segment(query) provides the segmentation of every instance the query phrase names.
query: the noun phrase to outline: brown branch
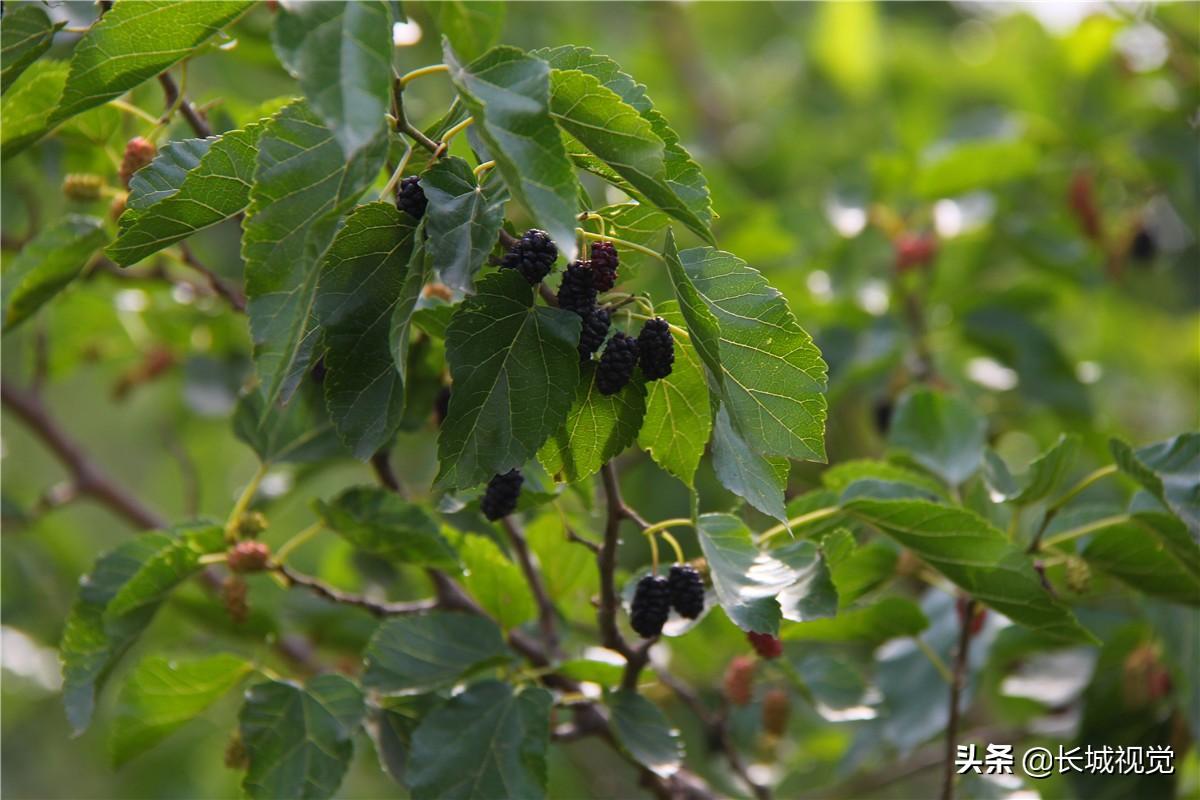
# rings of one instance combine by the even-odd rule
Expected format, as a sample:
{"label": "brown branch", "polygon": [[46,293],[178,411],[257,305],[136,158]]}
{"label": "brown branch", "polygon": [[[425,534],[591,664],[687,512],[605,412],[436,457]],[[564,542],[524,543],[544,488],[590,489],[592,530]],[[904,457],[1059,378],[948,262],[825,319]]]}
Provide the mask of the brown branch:
{"label": "brown branch", "polygon": [[[201,138],[206,138],[213,135],[211,127],[198,110],[184,97],[179,105],[179,110],[197,136]],[[164,92],[165,103],[169,112],[175,105],[176,101],[180,100],[179,89],[169,72],[164,72],[157,76]]]}
{"label": "brown branch", "polygon": [[597,621],[604,646],[616,651],[626,658],[626,666],[621,688],[632,689],[636,688],[638,677],[649,658],[649,649],[657,639],[651,639],[636,647],[630,645],[620,632],[617,622],[617,611],[619,604],[615,583],[616,555],[619,539],[620,522],[629,518],[644,529],[646,522],[624,503],[620,492],[619,481],[615,468],[610,461],[601,470],[606,499],[606,520],[604,540],[597,557],[601,597],[597,613]]}
{"label": "brown branch", "polygon": [[543,639],[549,652],[557,655],[559,640],[557,629],[557,611],[549,596],[543,579],[526,540],[523,531],[510,514],[502,518],[501,522],[518,563],[535,599],[538,609],[539,625]]}
{"label": "brown branch", "polygon": [[76,492],[91,498],[140,529],[157,529],[166,527],[166,520],[149,509],[125,489],[110,479],[65,432],[52,417],[39,396],[31,392],[15,387],[5,381],[0,383],[0,399],[3,405],[23,421],[30,429],[55,455],[68,470]]}
{"label": "brown branch", "polygon": [[955,771],[954,766],[957,749],[957,739],[960,716],[960,701],[965,682],[972,625],[977,607],[976,600],[970,599],[962,608],[959,621],[960,629],[950,689],[949,717],[946,732],[941,800],[953,800],[955,792]]}
{"label": "brown branch", "polygon": [[245,313],[247,300],[243,292],[231,284],[200,261],[186,243],[180,242],[178,246],[184,263],[191,267],[204,276],[215,293],[227,300],[234,310]]}
{"label": "brown branch", "polygon": [[298,572],[283,564],[276,564],[272,568],[287,581],[290,586],[300,586],[332,602],[361,608],[377,616],[395,616],[425,613],[436,607],[438,603],[432,599],[398,602],[381,602],[373,601],[361,595],[352,594],[333,587],[314,577]]}

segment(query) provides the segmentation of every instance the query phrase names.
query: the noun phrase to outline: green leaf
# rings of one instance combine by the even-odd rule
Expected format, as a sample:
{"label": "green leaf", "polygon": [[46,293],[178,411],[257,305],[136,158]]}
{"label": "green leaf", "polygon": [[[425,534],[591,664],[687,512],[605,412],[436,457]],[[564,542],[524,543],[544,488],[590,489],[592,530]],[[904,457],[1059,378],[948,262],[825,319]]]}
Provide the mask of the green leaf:
{"label": "green leaf", "polygon": [[750,531],[740,519],[728,514],[711,513],[699,516],[697,527],[697,537],[709,567],[714,588],[719,602],[733,622],[744,630],[778,635],[781,613],[776,595],[797,581],[799,574],[788,565],[755,547]]}
{"label": "green leaf", "polygon": [[31,3],[7,8],[0,25],[0,92],[5,92],[18,77],[51,46],[55,32],[64,26],[65,22],[53,23],[42,7]]}
{"label": "green leaf", "polygon": [[783,618],[791,621],[802,622],[836,615],[839,603],[838,593],[832,581],[829,569],[820,551],[815,544],[809,541],[796,541],[770,551],[770,555],[795,571],[797,577],[794,582],[782,591],[777,597]]}
{"label": "green leaf", "polygon": [[1154,495],[1185,523],[1194,538],[1200,539],[1200,454],[1200,433],[1185,433],[1165,441],[1134,450],[1127,444],[1117,439],[1110,440],[1110,446],[1119,469],[1134,479]]}
{"label": "green leaf", "polygon": [[340,785],[353,755],[353,737],[364,715],[364,702],[360,689],[341,675],[327,674],[312,679],[305,687],[278,681],[269,681],[250,687],[239,717],[241,734],[249,757],[249,768],[241,786],[253,798],[320,800],[331,797]]}
{"label": "green leaf", "polygon": [[321,387],[311,381],[305,383],[285,407],[268,404],[260,389],[251,390],[240,398],[234,412],[233,427],[235,436],[253,449],[262,463],[308,462],[317,461],[343,451],[328,415]]}
{"label": "green leaf", "polygon": [[903,451],[915,461],[953,485],[960,485],[979,468],[983,455],[986,422],[967,401],[961,398],[926,389],[919,389],[906,394],[899,402],[890,429],[889,444]]}
{"label": "green leaf", "polygon": [[897,562],[899,557],[894,545],[886,540],[877,540],[855,548],[846,558],[830,565],[831,577],[838,594],[839,604],[844,607],[883,584],[894,575]]}
{"label": "green leaf", "polygon": [[353,487],[345,490],[330,502],[316,501],[313,508],[325,524],[357,548],[395,562],[450,569],[458,568],[458,560],[454,550],[441,534],[436,520],[422,507],[404,500],[394,493],[375,487]]}
{"label": "green leaf", "polygon": [[695,473],[712,431],[713,421],[712,407],[702,363],[689,338],[679,327],[685,324],[677,302],[673,300],[655,307],[655,312],[673,326],[671,333],[674,345],[675,359],[670,376],[647,383],[648,393],[644,421],[638,434],[638,443],[663,468],[692,488]]}
{"label": "green leaf", "polygon": [[421,186],[428,201],[424,219],[430,240],[429,247],[434,266],[445,285],[468,292],[472,290],[475,276],[496,244],[509,194],[498,175],[491,171],[479,185],[468,162],[456,157],[445,157],[421,175]]}
{"label": "green leaf", "polygon": [[411,260],[421,257],[412,253],[419,236],[410,219],[389,203],[376,202],[358,206],[346,219],[322,261],[313,312],[323,329],[324,362],[327,370],[323,385],[329,414],[341,440],[359,459],[366,460],[391,441],[399,427],[405,404],[404,376],[396,367],[389,342],[393,316]]}
{"label": "green leaf", "polygon": [[[605,206],[596,211],[605,221],[606,229],[612,236],[640,245],[656,253],[662,251],[665,231],[670,222],[668,216],[648,204],[633,202]],[[627,279],[636,275],[644,268],[661,269],[661,262],[652,256],[635,250],[623,249],[620,256],[622,274]],[[679,325],[685,324],[680,320]]]}
{"label": "green leaf", "polygon": [[253,4],[245,0],[217,0],[201,3],[177,3],[164,0],[146,0],[142,2],[118,2],[93,25],[74,48],[70,64],[70,73],[57,106],[48,123],[51,127],[81,112],[117,97],[145,81],[155,77],[188,55],[248,9]]}
{"label": "green leaf", "polygon": [[996,463],[994,453],[988,451],[985,463],[985,478],[989,478],[989,487],[1006,501],[1014,502],[1019,505],[1026,505],[1040,501],[1055,492],[1073,465],[1080,443],[1079,436],[1063,434],[1054,445],[1031,463],[1028,472],[1019,480],[1013,479],[1010,485],[998,487],[997,482],[1004,483],[1004,479],[996,472],[1004,466],[1002,462]]}
{"label": "green leaf", "polygon": [[346,157],[350,158],[372,145],[385,125],[384,115],[390,110],[392,73],[392,21],[387,5],[376,0],[362,0],[350,3],[294,3],[281,6],[276,15],[271,41],[279,60],[300,85],[311,107],[333,133]]}
{"label": "green leaf", "polygon": [[447,416],[439,437],[440,467],[436,485],[441,488],[467,488],[524,464],[561,425],[576,394],[579,371],[578,343],[580,327],[579,315],[556,308],[534,305],[534,291],[521,275],[512,270],[503,270],[480,281],[477,294],[467,299],[456,312],[447,331],[447,355],[454,387]]}
{"label": "green leaf", "polygon": [[640,377],[630,381],[620,392],[606,396],[599,393],[594,380],[596,367],[589,362],[582,367],[575,398],[563,424],[538,451],[538,458],[548,472],[554,475],[560,474],[569,482],[576,482],[596,473],[608,461],[625,450],[637,437],[645,413],[646,385]]}
{"label": "green leaf", "polygon": [[624,674],[624,669],[621,665],[604,661],[580,658],[566,661],[559,665],[556,672],[566,677],[582,682],[590,682],[606,687],[612,687],[619,684]]}
{"label": "green leaf", "polygon": [[[664,144],[664,161],[666,182],[673,195],[683,203],[682,209],[672,203],[662,208],[707,242],[716,244],[709,227],[712,217],[708,188],[700,167],[680,144],[678,134],[672,129],[647,96],[645,87],[621,71],[616,62],[585,47],[566,45],[557,48],[537,50],[532,53],[559,70],[577,70],[597,78],[604,87],[612,91],[626,104],[636,109],[640,115],[650,123],[653,132]],[[616,181],[632,197],[644,199],[636,187],[623,181]]]}
{"label": "green leaf", "polygon": [[464,103],[475,119],[473,129],[482,138],[511,192],[530,212],[539,226],[547,231],[569,261],[575,257],[574,233],[577,210],[577,182],[558,130],[549,114],[549,68],[546,63],[511,47],[495,47],[465,66],[447,41],[443,46],[445,63],[450,66],[450,76]]}
{"label": "green leaf", "polygon": [[768,285],[764,277],[734,255],[703,246],[679,253],[680,263],[696,293],[716,321],[718,326],[719,378],[723,401],[734,427],[750,446],[766,454],[824,461],[825,396],[827,368],[810,336],[798,325],[781,294]]}
{"label": "green leaf", "polygon": [[516,689],[505,683],[487,681],[472,686],[426,716],[414,733],[408,768],[409,787],[415,800],[537,800],[545,796],[546,778],[546,751],[549,740],[551,693],[541,688]]}
{"label": "green leaf", "polygon": [[787,484],[790,465],[787,458],[762,454],[757,448],[751,447],[731,423],[726,406],[722,405],[717,412],[712,438],[713,467],[718,478],[725,488],[744,499],[761,512],[785,522],[788,518],[785,508],[784,490]]}
{"label": "green leaf", "polygon": [[255,359],[268,407],[290,397],[310,361],[319,330],[312,316],[321,259],[337,233],[341,215],[348,211],[381,170],[388,140],[384,136],[348,160],[330,131],[301,103],[292,103],[267,123],[260,137],[258,157],[242,243],[251,330],[255,346]]}
{"label": "green leaf", "polygon": [[1079,625],[1071,611],[1052,598],[1042,584],[1030,558],[1004,535],[972,512],[922,500],[882,500],[858,499],[847,504],[846,509],[879,528],[923,559],[972,596],[1018,623],[1056,638],[1085,643],[1093,641],[1091,635]]}
{"label": "green leaf", "polygon": [[114,766],[120,766],[133,757],[151,748],[187,722],[197,716],[241,681],[253,667],[242,658],[228,654],[218,654],[205,658],[180,662],[159,657],[150,657],[141,662],[122,687],[110,743]]}
{"label": "green leaf", "polygon": [[394,618],[380,625],[364,652],[366,668],[362,681],[365,687],[387,693],[409,693],[429,690],[453,684],[475,668],[503,661],[510,655],[499,630],[493,622],[477,615],[449,612],[436,612],[426,615]]}
{"label": "green leaf", "polygon": [[879,481],[906,484],[933,495],[945,498],[945,488],[935,479],[923,473],[890,462],[862,459],[841,462],[830,467],[822,473],[821,480],[823,485],[840,496],[856,483],[862,481]]}
{"label": "green leaf", "polygon": [[[1197,572],[1196,546],[1181,523],[1166,514],[1139,513],[1129,521],[1108,526],[1093,533],[1081,554],[1086,561],[1132,587],[1147,594],[1185,605],[1200,606],[1200,576]],[[1190,557],[1181,558],[1179,554],[1190,550]]]}
{"label": "green leaf", "polygon": [[0,152],[5,160],[15,155],[44,134],[50,116],[66,82],[70,67],[65,61],[41,60],[31,65],[0,98],[0,117],[5,122],[0,128]]}
{"label": "green leaf", "polygon": [[224,547],[223,532],[219,526],[199,526],[176,529],[181,536],[152,532],[139,535],[100,557],[89,574],[80,581],[79,593],[66,621],[60,649],[63,666],[63,701],[74,734],[82,733],[89,726],[95,703],[95,695],[114,664],[149,624],[166,594],[184,579],[198,570],[200,556]]}
{"label": "green leaf", "polygon": [[663,255],[682,315],[687,324],[690,340],[700,358],[707,368],[716,388],[720,388],[724,376],[721,367],[720,339],[721,333],[718,321],[692,282],[683,266],[672,229],[668,229]]}
{"label": "green leaf", "polygon": [[249,201],[258,141],[263,126],[254,124],[242,130],[207,139],[184,140],[167,144],[151,164],[138,171],[132,178],[126,210],[120,217],[118,237],[105,251],[119,265],[128,266],[196,232],[229,218],[243,210]]}
{"label": "green leaf", "polygon": [[933,157],[919,169],[913,189],[918,195],[928,198],[937,198],[958,195],[1026,177],[1035,173],[1042,163],[1038,152],[1034,146],[1024,140],[978,140],[961,143]]}
{"label": "green leaf", "polygon": [[31,316],[77,277],[94,251],[106,242],[106,233],[99,219],[76,215],[67,215],[51,227],[44,229],[17,254],[3,271],[2,305],[3,309],[3,331],[9,331]]}
{"label": "green leaf", "polygon": [[505,556],[495,542],[484,536],[463,533],[456,543],[465,568],[465,572],[462,582],[474,599],[506,630],[510,629],[533,619],[536,612],[534,601],[527,584],[519,568]]}
{"label": "green leaf", "polygon": [[782,626],[780,637],[787,641],[846,642],[863,642],[877,644],[892,638],[916,635],[928,627],[928,621],[921,609],[910,600],[898,597],[886,597],[871,605],[842,611],[834,618],[822,619],[801,623],[787,623]]}
{"label": "green leaf", "polygon": [[635,690],[623,689],[608,695],[607,704],[610,710],[613,733],[620,745],[637,762],[659,776],[665,778],[675,774],[681,768],[684,751],[678,734],[658,707]]}
{"label": "green leaf", "polygon": [[447,0],[430,5],[437,28],[450,42],[455,51],[467,59],[474,59],[496,44],[499,39],[505,19],[505,3],[471,0]]}
{"label": "green leaf", "polygon": [[525,536],[530,549],[543,569],[543,577],[549,597],[556,602],[569,602],[571,598],[597,585],[597,577],[594,557],[588,550],[569,540],[565,528],[566,524],[579,525],[575,520],[564,517],[552,509],[547,513],[541,514],[525,524]]}

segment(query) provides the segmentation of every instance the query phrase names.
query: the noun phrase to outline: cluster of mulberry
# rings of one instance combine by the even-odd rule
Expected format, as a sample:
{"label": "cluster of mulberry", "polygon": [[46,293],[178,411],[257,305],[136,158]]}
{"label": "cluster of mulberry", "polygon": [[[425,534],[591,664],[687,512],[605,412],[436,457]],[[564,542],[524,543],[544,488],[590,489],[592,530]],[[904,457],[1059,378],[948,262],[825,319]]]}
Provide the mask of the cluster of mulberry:
{"label": "cluster of mulberry", "polygon": [[418,176],[410,176],[402,179],[396,191],[396,207],[416,219],[423,218],[427,205],[427,200]]}
{"label": "cluster of mulberry", "polygon": [[651,638],[660,635],[673,607],[681,616],[696,619],[704,609],[704,587],[699,573],[692,566],[678,564],[671,567],[668,578],[652,575],[648,575],[642,578],[636,587],[630,610],[631,625],[636,632],[644,638]]}
{"label": "cluster of mulberry", "polygon": [[496,475],[489,481],[481,502],[481,510],[487,519],[494,521],[502,518],[512,513],[516,509],[521,487],[524,480],[522,473],[517,469],[513,469],[506,473]]}
{"label": "cluster of mulberry", "polygon": [[512,246],[502,259],[501,268],[518,270],[532,286],[537,284],[549,274],[558,256],[558,250],[551,238],[545,231],[530,228]]}

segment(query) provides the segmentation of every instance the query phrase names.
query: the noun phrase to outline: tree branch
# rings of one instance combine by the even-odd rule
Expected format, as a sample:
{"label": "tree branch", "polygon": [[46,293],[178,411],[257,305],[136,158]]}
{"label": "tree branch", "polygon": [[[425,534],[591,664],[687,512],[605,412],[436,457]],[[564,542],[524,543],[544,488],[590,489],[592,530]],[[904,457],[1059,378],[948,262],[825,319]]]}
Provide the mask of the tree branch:
{"label": "tree branch", "polygon": [[604,646],[620,653],[626,660],[626,667],[622,682],[622,688],[631,689],[636,688],[638,675],[649,659],[649,650],[656,639],[651,639],[636,647],[631,646],[622,635],[617,624],[617,611],[619,604],[615,583],[616,555],[619,539],[620,522],[628,518],[643,528],[648,525],[625,504],[622,498],[615,466],[609,461],[601,470],[606,499],[606,520],[604,541],[597,556],[600,584],[601,599],[597,614],[597,621]]}
{"label": "tree branch", "polygon": [[538,609],[539,625],[543,639],[549,652],[557,656],[559,640],[557,629],[557,611],[547,592],[545,583],[530,551],[523,532],[517,522],[510,515],[502,518],[501,522],[520,567],[535,599]]}
{"label": "tree branch", "polygon": [[[183,98],[179,105],[179,110],[197,136],[201,138],[206,138],[213,135],[211,127],[203,117],[187,99]],[[169,72],[163,72],[157,77],[163,89],[167,108],[171,109],[180,98],[178,87]]]}
{"label": "tree branch", "polygon": [[50,449],[69,472],[76,492],[88,496],[140,529],[157,529],[166,527],[166,520],[145,506],[127,490],[114,482],[91,460],[77,443],[54,420],[38,395],[11,385],[6,380],[0,383],[0,398],[4,406],[21,419],[37,437]]}
{"label": "tree branch", "polygon": [[960,629],[950,690],[949,718],[946,731],[941,800],[953,800],[955,792],[955,772],[954,765],[957,749],[957,737],[960,718],[960,700],[965,681],[972,627],[977,606],[976,601],[971,598],[962,608],[959,621]]}
{"label": "tree branch", "polygon": [[204,276],[215,293],[227,300],[234,310],[245,313],[246,307],[246,298],[243,292],[226,281],[197,258],[185,242],[180,242],[178,246],[184,263],[196,270]]}
{"label": "tree branch", "polygon": [[283,564],[277,564],[272,567],[291,586],[300,586],[332,602],[361,608],[379,617],[418,614],[433,610],[438,604],[434,599],[394,602],[381,602],[373,601],[363,596],[345,592],[329,585],[314,577],[298,572]]}

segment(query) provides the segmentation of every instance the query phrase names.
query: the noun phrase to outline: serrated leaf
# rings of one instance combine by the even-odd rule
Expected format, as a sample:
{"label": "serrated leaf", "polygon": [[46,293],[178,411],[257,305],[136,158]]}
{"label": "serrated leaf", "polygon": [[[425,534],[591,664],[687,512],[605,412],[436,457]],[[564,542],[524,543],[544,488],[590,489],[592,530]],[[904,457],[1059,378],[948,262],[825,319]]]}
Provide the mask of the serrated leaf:
{"label": "serrated leaf", "polygon": [[373,145],[346,159],[333,135],[303,103],[292,103],[266,124],[259,140],[259,150],[242,243],[251,330],[255,346],[255,359],[268,407],[290,397],[310,361],[319,330],[312,315],[321,259],[334,239],[341,215],[351,209],[359,195],[373,182],[383,164],[387,146],[387,136],[380,136]]}
{"label": "serrated leaf", "polygon": [[[826,489],[818,489],[798,495],[788,501],[786,511],[788,519],[792,520],[816,512],[828,511],[840,503],[838,495]],[[845,524],[845,515],[840,513],[826,515],[822,513],[817,518],[789,524],[791,533],[794,537],[811,538],[815,539],[836,529]]]}
{"label": "serrated leaf", "polygon": [[1194,538],[1200,541],[1200,433],[1185,433],[1165,441],[1134,450],[1127,444],[1117,439],[1110,440],[1110,446],[1119,469],[1137,481],[1162,502],[1185,523]]}
{"label": "serrated leaf", "polygon": [[[395,369],[404,377],[404,404],[405,418],[413,409],[413,388],[410,384],[410,376],[419,365],[414,365],[410,352],[413,333],[412,326],[418,319],[418,305],[422,298],[423,288],[430,279],[432,271],[429,255],[429,241],[424,235],[423,222],[417,229],[416,238],[424,245],[413,249],[389,323],[388,344]],[[433,368],[437,371],[436,381],[440,390],[442,379],[441,375],[444,359],[444,346],[439,345],[438,352],[443,356]]]}
{"label": "serrated leaf", "polygon": [[[1063,434],[1054,445],[1032,462],[1027,473],[1019,480],[1015,480],[1009,491],[1002,491],[993,483],[989,483],[992,489],[1000,494],[1006,500],[1022,505],[1038,502],[1054,493],[1073,465],[1080,443],[1079,436]],[[987,474],[988,461],[985,465],[985,478]]]}
{"label": "serrated leaf", "polygon": [[539,515],[525,524],[525,536],[530,549],[543,569],[543,576],[548,596],[556,602],[561,602],[598,585],[594,558],[588,550],[569,540],[564,526],[568,524],[576,525],[576,520],[566,519],[555,511]]}
{"label": "serrated leaf", "polygon": [[52,226],[43,230],[16,255],[3,271],[3,288],[1,296],[3,314],[3,331],[9,331],[31,316],[77,277],[94,251],[101,247],[106,240],[106,233],[99,219],[77,215],[68,215]]}
{"label": "serrated leaf", "polygon": [[384,116],[390,107],[392,72],[392,24],[388,6],[376,0],[361,0],[347,3],[306,2],[284,4],[277,13],[271,39],[277,56],[287,70],[299,83],[311,107],[333,133],[348,159],[372,145],[385,124]]}
{"label": "serrated leaf", "polygon": [[458,560],[454,550],[441,534],[436,520],[422,507],[404,500],[392,492],[373,487],[355,487],[344,491],[331,501],[315,501],[314,508],[325,524],[359,549],[396,562],[451,569],[457,568]]}
{"label": "serrated leaf", "polygon": [[118,2],[93,25],[74,48],[70,64],[70,73],[53,114],[47,122],[47,129],[81,112],[119,96],[145,81],[155,77],[185,57],[248,9],[253,4],[245,0],[214,0],[202,3],[178,3],[165,0],[145,0],[141,2]]}
{"label": "serrated leaf", "polygon": [[488,681],[476,684],[426,715],[414,733],[408,768],[409,787],[415,800],[537,800],[545,796],[546,776],[545,756],[549,738],[551,693],[541,688],[516,689],[505,683]]}
{"label": "serrated leaf", "polygon": [[799,622],[835,616],[839,605],[838,593],[832,581],[830,572],[820,551],[815,544],[809,541],[795,541],[770,551],[771,556],[782,562],[795,571],[796,577],[793,583],[780,592],[777,598],[784,619]]}
{"label": "serrated leaf", "polygon": [[961,398],[926,389],[920,389],[908,393],[900,400],[890,427],[889,444],[903,451],[920,464],[953,485],[961,484],[979,468],[983,456],[986,422],[970,404]]}
{"label": "serrated leaf", "polygon": [[762,454],[757,448],[752,447],[732,425],[726,406],[722,405],[717,412],[712,435],[712,464],[718,479],[725,488],[742,498],[760,511],[783,522],[787,520],[784,494],[791,465],[786,458]]}
{"label": "serrated leaf", "polygon": [[538,458],[549,474],[563,476],[567,482],[576,482],[596,473],[606,463],[633,443],[641,427],[646,407],[646,384],[639,376],[633,379],[620,391],[612,395],[602,395],[596,387],[595,378],[596,367],[589,362],[582,367],[576,395],[563,424],[538,451]]}
{"label": "serrated leaf", "polygon": [[64,26],[65,22],[53,23],[41,6],[33,4],[23,4],[7,8],[0,25],[0,93],[5,92],[18,77],[51,46],[55,32]]}
{"label": "serrated leaf", "polygon": [[421,175],[421,185],[427,200],[425,223],[430,239],[429,247],[434,267],[446,285],[467,292],[472,291],[475,275],[484,264],[495,244],[504,219],[504,210],[510,194],[495,172],[490,172],[479,185],[468,162],[456,157],[445,157]]}
{"label": "serrated leaf", "polygon": [[327,412],[321,387],[310,381],[299,390],[285,407],[273,406],[268,403],[260,390],[252,390],[239,398],[232,421],[235,436],[253,449],[263,463],[309,462],[319,460],[343,451]]}
{"label": "serrated leaf", "polygon": [[63,667],[63,701],[74,734],[82,733],[89,726],[95,703],[95,695],[115,663],[151,621],[163,597],[182,580],[199,569],[199,556],[223,546],[223,534],[219,526],[200,526],[178,529],[182,536],[178,537],[156,532],[142,534],[101,556],[90,573],[81,579],[78,595],[65,624],[60,650]]}
{"label": "serrated leaf", "polygon": [[439,437],[439,474],[435,485],[442,488],[467,488],[522,465],[560,427],[575,396],[579,373],[578,343],[580,327],[579,316],[560,309],[534,305],[534,290],[515,270],[503,270],[480,281],[477,294],[467,299],[456,312],[447,331],[447,355],[454,386],[446,419]]}
{"label": "serrated leaf", "polygon": [[846,504],[846,509],[890,535],[975,598],[1020,624],[1056,638],[1078,642],[1092,642],[1092,636],[1078,624],[1072,612],[1052,597],[1043,586],[1030,558],[1004,535],[970,511],[920,500],[883,500],[859,499]]}
{"label": "serrated leaf", "polygon": [[536,612],[535,603],[523,575],[517,565],[507,558],[497,545],[488,537],[471,534],[462,534],[456,543],[465,571],[462,582],[474,599],[506,630],[510,629],[533,619]]}
{"label": "serrated leaf", "polygon": [[[532,54],[547,61],[556,70],[578,70],[597,78],[603,86],[612,91],[625,103],[637,110],[640,115],[650,123],[653,133],[665,144],[664,161],[666,182],[671,191],[683,204],[683,210],[673,207],[664,209],[703,239],[715,245],[715,241],[709,228],[712,217],[708,188],[700,167],[680,144],[678,135],[671,128],[646,95],[646,89],[627,74],[622,72],[616,62],[606,56],[595,53],[589,48],[567,45],[556,48],[536,50]],[[637,188],[623,181],[617,181],[625,184],[622,188],[633,197],[640,197]]]}
{"label": "serrated leaf", "polygon": [[619,744],[638,763],[660,777],[667,778],[676,773],[681,768],[684,751],[678,734],[658,707],[635,690],[621,689],[608,696],[607,704],[611,712],[613,733]]}
{"label": "serrated leaf", "polygon": [[172,142],[163,149],[151,164],[138,171],[131,180],[126,210],[120,217],[118,237],[105,251],[119,265],[128,266],[200,230],[229,218],[243,210],[248,203],[256,160],[256,148],[263,126],[255,124],[217,137]]}
{"label": "serrated leaf", "polygon": [[468,59],[474,59],[498,42],[505,17],[505,3],[474,0],[447,0],[431,5],[438,31],[448,39],[457,53]]}
{"label": "serrated leaf", "polygon": [[702,363],[689,338],[679,328],[685,323],[676,301],[669,301],[656,307],[656,313],[673,326],[671,333],[676,358],[670,375],[647,384],[646,412],[638,437],[638,444],[649,453],[656,463],[691,487],[695,473],[712,431],[713,420],[712,407]]}
{"label": "serrated leaf", "polygon": [[365,687],[387,693],[411,693],[429,690],[453,684],[475,668],[502,661],[510,655],[499,630],[492,621],[476,615],[452,612],[435,612],[428,615],[401,617],[386,621],[377,629],[364,653],[366,668],[362,681]]}
{"label": "serrated leaf", "polygon": [[910,600],[898,597],[886,597],[871,605],[841,611],[835,618],[821,619],[803,623],[784,623],[780,636],[786,641],[853,642],[860,641],[875,644],[894,638],[915,635],[928,627],[929,622],[919,607]]}
{"label": "serrated leaf", "polygon": [[727,408],[734,427],[750,446],[766,454],[821,461],[825,460],[824,433],[826,410],[826,366],[810,336],[797,323],[781,294],[767,283],[763,275],[732,254],[704,247],[680,252],[679,260],[690,284],[717,323],[719,363],[722,406]]}
{"label": "serrated leaf", "polygon": [[663,255],[682,316],[686,322],[690,340],[707,369],[715,390],[719,390],[724,377],[721,367],[720,340],[720,330],[718,321],[684,269],[672,229],[668,229]]}
{"label": "serrated leaf", "polygon": [[111,755],[115,766],[120,766],[131,758],[151,748],[187,722],[196,717],[240,682],[253,668],[242,658],[229,654],[218,654],[205,658],[179,662],[159,657],[150,657],[141,662],[124,683],[119,699],[110,742]]}
{"label": "serrated leaf", "polygon": [[[1185,605],[1200,606],[1200,576],[1197,572],[1196,546],[1181,523],[1166,514],[1139,513],[1130,520],[1107,526],[1092,534],[1081,554],[1087,562],[1141,592]],[[1181,551],[1189,551],[1192,557],[1181,557]]]}
{"label": "serrated leaf", "polygon": [[403,786],[407,784],[407,769],[406,765],[412,734],[418,724],[419,720],[391,708],[382,708],[373,712],[367,726],[383,769],[395,782]]}
{"label": "serrated leaf", "polygon": [[699,516],[697,523],[697,537],[708,564],[714,588],[719,602],[731,620],[743,630],[778,635],[781,613],[777,595],[797,580],[799,573],[770,554],[757,549],[753,543],[750,531],[740,519],[728,514],[711,513]]}
{"label": "serrated leaf", "polygon": [[342,442],[364,461],[392,441],[399,425],[405,405],[404,375],[396,367],[390,345],[392,319],[412,260],[422,257],[413,252],[420,235],[408,217],[388,203],[376,202],[358,206],[346,219],[322,260],[313,313],[324,331],[322,341],[326,373],[323,384],[329,415]]}
{"label": "serrated leaf", "polygon": [[241,785],[250,797],[277,800],[322,800],[333,795],[342,781],[353,754],[353,737],[365,712],[361,691],[346,678],[336,674],[325,674],[312,679],[305,687],[279,681],[268,681],[251,687],[239,716],[240,730],[249,758],[249,767]]}
{"label": "serrated leaf", "polygon": [[576,224],[578,184],[558,130],[549,114],[549,68],[546,63],[511,47],[495,47],[465,66],[447,41],[443,43],[444,59],[459,95],[476,120],[472,128],[487,146],[513,196],[528,209],[539,226],[547,231],[569,261],[575,257],[574,231]]}
{"label": "serrated leaf", "polygon": [[5,160],[15,155],[44,134],[50,116],[66,82],[70,66],[65,62],[50,60],[40,60],[31,65],[0,98],[0,116],[4,123],[0,128],[0,152]]}

